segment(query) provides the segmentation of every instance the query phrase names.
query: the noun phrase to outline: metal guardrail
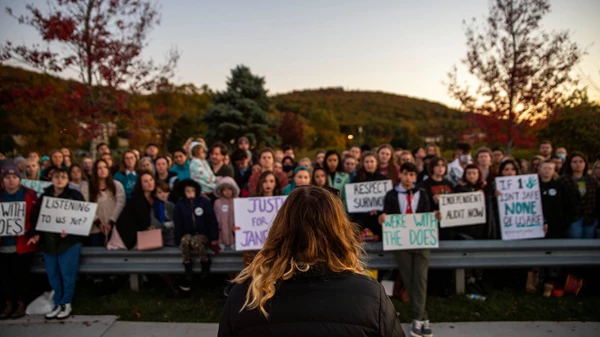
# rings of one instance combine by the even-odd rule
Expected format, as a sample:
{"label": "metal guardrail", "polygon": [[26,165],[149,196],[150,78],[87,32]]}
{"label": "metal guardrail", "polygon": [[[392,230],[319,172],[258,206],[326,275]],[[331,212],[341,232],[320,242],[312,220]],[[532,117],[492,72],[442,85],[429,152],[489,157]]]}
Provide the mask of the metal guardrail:
{"label": "metal guardrail", "polygon": [[[537,240],[504,241],[499,240],[441,241],[439,248],[431,250],[430,269],[457,269],[456,280],[458,293],[464,292],[464,268],[499,268],[561,266],[600,266],[600,240],[543,239]],[[180,250],[175,247],[167,247],[154,251],[109,251],[101,247],[83,247],[80,263],[80,273],[93,274],[178,274],[184,272]],[[383,251],[381,243],[367,243],[363,246],[368,255],[364,257],[369,269],[393,269],[397,266],[392,251]],[[223,251],[219,254],[212,256],[211,272],[223,273],[240,271],[243,267],[242,252],[232,251]],[[38,254],[31,271],[40,273],[45,272],[42,256]],[[194,271],[199,271],[200,265],[196,262]]]}

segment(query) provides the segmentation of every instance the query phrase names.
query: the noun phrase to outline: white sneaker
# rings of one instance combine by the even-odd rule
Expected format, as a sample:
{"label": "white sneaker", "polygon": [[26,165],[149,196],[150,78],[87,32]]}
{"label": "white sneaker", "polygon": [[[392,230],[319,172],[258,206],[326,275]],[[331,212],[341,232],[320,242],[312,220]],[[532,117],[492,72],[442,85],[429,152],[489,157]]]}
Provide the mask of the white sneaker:
{"label": "white sneaker", "polygon": [[45,318],[48,319],[52,319],[56,318],[59,313],[63,310],[63,305],[57,305],[51,312],[45,315]]}
{"label": "white sneaker", "polygon": [[422,331],[422,336],[425,337],[433,337],[433,334],[429,320],[425,320],[424,322],[423,320]]}
{"label": "white sneaker", "polygon": [[70,317],[72,310],[71,304],[65,304],[64,306],[63,304],[63,310],[55,317],[60,320]]}

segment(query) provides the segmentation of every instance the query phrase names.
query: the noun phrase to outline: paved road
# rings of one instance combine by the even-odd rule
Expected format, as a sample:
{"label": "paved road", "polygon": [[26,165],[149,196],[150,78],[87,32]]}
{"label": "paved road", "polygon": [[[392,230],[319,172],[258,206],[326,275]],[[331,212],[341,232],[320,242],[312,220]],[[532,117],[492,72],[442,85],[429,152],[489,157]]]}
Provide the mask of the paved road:
{"label": "paved road", "polygon": [[[173,337],[212,337],[217,335],[218,324],[184,323],[116,322],[116,316],[75,316],[64,322],[51,321],[46,323],[42,317],[29,317],[24,319],[12,321],[0,321],[0,337],[96,337],[160,337],[164,336]],[[600,323],[596,322],[487,322],[459,323],[434,323],[432,327],[436,337],[462,337],[467,336],[490,337],[560,337],[564,336],[595,337],[600,336]],[[404,326],[407,332],[408,326]]]}

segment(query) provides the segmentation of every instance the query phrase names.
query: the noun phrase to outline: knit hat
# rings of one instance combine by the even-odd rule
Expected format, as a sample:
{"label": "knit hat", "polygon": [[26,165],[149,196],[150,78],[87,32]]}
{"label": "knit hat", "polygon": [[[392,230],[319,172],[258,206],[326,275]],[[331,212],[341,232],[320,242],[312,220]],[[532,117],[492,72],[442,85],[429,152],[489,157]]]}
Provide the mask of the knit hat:
{"label": "knit hat", "polygon": [[7,175],[12,174],[13,174],[17,176],[21,179],[21,172],[17,165],[13,163],[8,163],[7,165],[6,163],[2,169],[2,171],[1,176],[3,180]]}
{"label": "knit hat", "polygon": [[226,176],[221,178],[220,178],[217,183],[216,187],[214,191],[215,196],[220,197],[218,198],[222,197],[222,190],[225,188],[231,188],[233,191],[233,197],[238,197],[240,193],[240,189],[234,179],[230,177]]}

